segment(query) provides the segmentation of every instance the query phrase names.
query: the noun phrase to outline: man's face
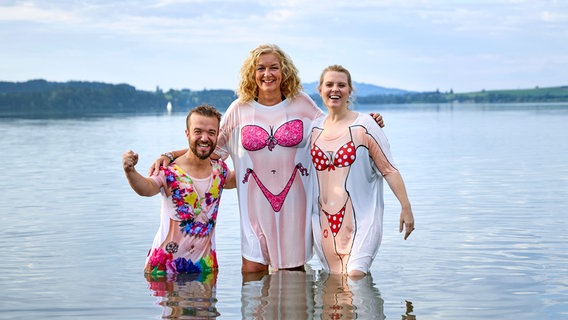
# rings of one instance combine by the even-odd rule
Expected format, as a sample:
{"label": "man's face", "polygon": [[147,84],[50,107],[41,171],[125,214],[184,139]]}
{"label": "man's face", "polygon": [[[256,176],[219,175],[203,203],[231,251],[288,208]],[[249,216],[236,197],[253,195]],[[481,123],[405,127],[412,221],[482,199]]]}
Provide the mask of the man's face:
{"label": "man's face", "polygon": [[186,131],[186,135],[188,139],[190,149],[194,155],[201,159],[208,159],[215,149],[217,142],[219,126],[219,123],[216,117],[208,117],[193,113],[190,117],[187,130]]}

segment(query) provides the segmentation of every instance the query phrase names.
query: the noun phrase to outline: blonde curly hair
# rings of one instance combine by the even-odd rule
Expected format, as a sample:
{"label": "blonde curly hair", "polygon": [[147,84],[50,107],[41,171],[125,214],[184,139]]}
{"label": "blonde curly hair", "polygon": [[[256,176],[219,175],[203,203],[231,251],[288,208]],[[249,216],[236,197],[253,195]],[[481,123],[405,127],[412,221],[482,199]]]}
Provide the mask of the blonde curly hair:
{"label": "blonde curly hair", "polygon": [[269,53],[275,53],[280,62],[282,73],[282,80],[280,88],[282,96],[293,99],[303,89],[298,75],[298,71],[290,57],[284,51],[274,44],[262,44],[250,51],[249,55],[245,60],[240,70],[241,79],[236,93],[240,100],[244,102],[249,102],[258,97],[259,89],[255,79],[256,68],[260,56]]}

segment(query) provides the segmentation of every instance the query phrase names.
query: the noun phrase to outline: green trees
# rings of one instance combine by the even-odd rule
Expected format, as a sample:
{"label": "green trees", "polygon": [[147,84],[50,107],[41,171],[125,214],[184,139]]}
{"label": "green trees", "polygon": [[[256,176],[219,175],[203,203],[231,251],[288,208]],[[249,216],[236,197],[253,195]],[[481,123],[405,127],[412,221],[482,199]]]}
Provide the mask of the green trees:
{"label": "green trees", "polygon": [[[96,115],[118,113],[165,113],[167,103],[172,102],[172,112],[185,112],[191,108],[205,102],[212,105],[224,111],[236,97],[234,92],[230,90],[211,90],[193,91],[189,89],[162,91],[158,86],[154,92],[138,90],[134,87],[127,84],[109,84],[97,82],[90,82],[72,81],[63,83],[40,80],[32,80],[25,82],[0,82],[0,116],[16,116],[20,115],[41,116],[57,116]],[[399,104],[422,103],[444,103],[457,102],[480,103],[537,102],[568,102],[568,86],[544,88],[538,87],[532,89],[512,90],[483,90],[478,92],[466,93],[442,92],[438,90],[431,92],[410,92],[398,94],[367,95],[356,98],[356,104]],[[312,94],[312,98],[321,106],[321,98],[316,94]]]}
{"label": "green trees", "polygon": [[171,100],[173,107],[173,111],[186,111],[195,106],[202,103],[211,104],[221,109],[226,109],[231,101],[235,99],[234,93],[229,90],[211,90],[197,91],[183,90],[179,91],[171,90],[164,94],[160,89],[153,92],[138,90],[134,87],[126,84],[110,84],[95,82],[84,82],[74,81],[62,83],[50,82],[43,80],[33,80],[22,83],[0,82],[0,115],[18,115],[22,114],[37,115],[80,115],[118,113],[154,113],[166,112],[166,103]]}

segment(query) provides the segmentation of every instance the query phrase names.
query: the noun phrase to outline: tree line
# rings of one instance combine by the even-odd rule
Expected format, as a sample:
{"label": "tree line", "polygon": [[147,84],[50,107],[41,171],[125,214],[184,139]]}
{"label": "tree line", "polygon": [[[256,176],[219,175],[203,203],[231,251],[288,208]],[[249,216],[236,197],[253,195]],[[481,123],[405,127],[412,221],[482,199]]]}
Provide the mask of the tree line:
{"label": "tree line", "polygon": [[[62,83],[43,80],[33,80],[25,82],[0,82],[0,115],[71,115],[125,113],[162,113],[166,111],[166,105],[171,102],[173,112],[185,112],[191,108],[202,103],[211,104],[224,111],[236,97],[233,90],[209,90],[193,91],[188,89],[163,91],[159,88],[154,91],[143,91],[127,84],[111,84],[96,82],[73,81]],[[568,102],[568,86],[561,87],[539,88],[520,90],[498,90],[467,93],[442,92],[438,91],[430,92],[409,92],[405,94],[390,94],[363,96],[356,99],[356,104],[399,104],[422,103],[449,103],[460,102],[483,103],[538,102]],[[311,97],[321,106],[321,99],[316,93]]]}
{"label": "tree line", "polygon": [[70,115],[93,114],[126,113],[160,113],[165,112],[167,103],[172,102],[172,112],[186,111],[193,107],[202,103],[210,104],[225,110],[236,97],[232,90],[212,90],[192,91],[187,89],[163,91],[158,88],[154,92],[139,90],[129,84],[109,84],[97,82],[89,82],[73,81],[62,83],[39,80],[32,80],[22,83],[0,82],[0,114],[7,115],[19,115],[23,114],[40,115]]}
{"label": "tree line", "polygon": [[457,102],[462,103],[518,103],[541,102],[568,102],[568,86],[555,87],[511,90],[483,90],[478,92],[464,93],[454,93],[453,91],[445,92],[436,91],[432,92],[410,92],[406,94],[392,95],[378,95],[361,97],[357,98],[357,104],[400,104],[423,103],[453,103]]}

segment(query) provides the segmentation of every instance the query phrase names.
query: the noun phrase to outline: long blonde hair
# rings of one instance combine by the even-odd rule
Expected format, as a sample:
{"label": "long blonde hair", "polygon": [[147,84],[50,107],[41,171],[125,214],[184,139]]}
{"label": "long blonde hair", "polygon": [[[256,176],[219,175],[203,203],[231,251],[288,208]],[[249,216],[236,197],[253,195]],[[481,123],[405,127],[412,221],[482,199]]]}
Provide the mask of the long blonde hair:
{"label": "long blonde hair", "polygon": [[256,83],[255,76],[257,64],[259,59],[262,54],[273,53],[278,57],[281,66],[282,74],[282,80],[280,88],[282,95],[287,98],[294,98],[303,89],[298,75],[298,71],[290,57],[284,51],[274,44],[262,44],[250,51],[249,55],[244,61],[240,71],[241,79],[236,93],[240,100],[244,102],[249,102],[258,97],[259,89]]}

